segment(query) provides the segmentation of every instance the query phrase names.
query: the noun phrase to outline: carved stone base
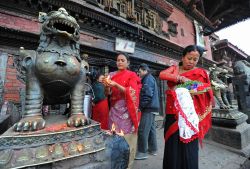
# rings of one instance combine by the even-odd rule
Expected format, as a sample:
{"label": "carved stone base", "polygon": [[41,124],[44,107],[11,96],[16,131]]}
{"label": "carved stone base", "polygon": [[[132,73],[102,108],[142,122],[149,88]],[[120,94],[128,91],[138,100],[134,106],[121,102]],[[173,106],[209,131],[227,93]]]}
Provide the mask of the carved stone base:
{"label": "carved stone base", "polygon": [[236,128],[236,126],[241,124],[245,122],[248,118],[249,117],[245,114],[235,109],[213,109],[212,112],[212,121],[213,125],[221,126],[225,127]]}
{"label": "carved stone base", "polygon": [[[250,109],[248,108],[243,111],[241,111],[249,117],[250,117]],[[249,123],[250,125],[250,118],[248,118],[247,123]]]}
{"label": "carved stone base", "polygon": [[[73,128],[67,127],[66,123],[67,117],[60,115],[50,115],[50,118],[46,120],[47,123],[45,129],[33,132],[20,133],[16,132],[11,128],[2,135],[0,137],[0,168],[6,169],[13,168],[35,167],[38,166],[45,166],[46,169],[58,167],[58,168],[67,169],[79,167],[82,168],[109,168],[113,164],[116,169],[120,164],[120,168],[126,168],[129,155],[129,146],[124,138],[116,135],[111,136],[104,133],[100,128],[100,124],[92,120],[90,125],[77,128],[71,127]],[[116,146],[110,146],[114,141]],[[115,154],[116,158],[112,158],[110,157]],[[120,157],[119,154],[123,154]]]}
{"label": "carved stone base", "polygon": [[217,126],[213,125],[211,130],[210,132],[212,140],[219,143],[232,147],[238,149],[242,149],[246,147],[250,144],[250,124],[248,124],[245,122],[237,126],[235,127],[237,128],[232,128]]}
{"label": "carved stone base", "polygon": [[216,142],[232,147],[238,149],[242,149],[250,145],[250,125],[245,122],[248,118],[248,116],[241,112],[235,109],[225,109],[227,110],[219,109],[213,109],[212,118],[212,123],[213,125],[211,130],[210,131],[211,139]]}

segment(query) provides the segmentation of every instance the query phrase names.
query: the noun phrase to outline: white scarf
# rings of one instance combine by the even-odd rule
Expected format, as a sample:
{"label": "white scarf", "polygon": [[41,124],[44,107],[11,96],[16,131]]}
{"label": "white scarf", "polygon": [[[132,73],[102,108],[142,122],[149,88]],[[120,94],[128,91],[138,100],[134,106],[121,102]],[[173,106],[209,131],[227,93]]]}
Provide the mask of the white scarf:
{"label": "white scarf", "polygon": [[194,107],[193,100],[190,94],[188,89],[184,88],[178,88],[174,91],[176,92],[177,99],[175,102],[175,107],[177,108],[178,112],[178,124],[179,130],[180,140],[186,143],[192,141],[192,136],[197,135],[199,131],[199,126],[198,128],[199,120],[199,119]]}

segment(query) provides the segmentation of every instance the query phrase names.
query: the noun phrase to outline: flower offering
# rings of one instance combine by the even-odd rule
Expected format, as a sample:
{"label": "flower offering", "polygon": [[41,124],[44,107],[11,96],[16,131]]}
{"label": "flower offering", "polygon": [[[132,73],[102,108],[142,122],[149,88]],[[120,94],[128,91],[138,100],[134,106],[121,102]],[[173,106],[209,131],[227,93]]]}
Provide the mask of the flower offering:
{"label": "flower offering", "polygon": [[211,86],[209,84],[200,82],[198,81],[188,81],[188,82],[181,84],[177,85],[177,88],[184,88],[188,89],[191,94],[201,94],[205,92],[206,92],[211,89]]}

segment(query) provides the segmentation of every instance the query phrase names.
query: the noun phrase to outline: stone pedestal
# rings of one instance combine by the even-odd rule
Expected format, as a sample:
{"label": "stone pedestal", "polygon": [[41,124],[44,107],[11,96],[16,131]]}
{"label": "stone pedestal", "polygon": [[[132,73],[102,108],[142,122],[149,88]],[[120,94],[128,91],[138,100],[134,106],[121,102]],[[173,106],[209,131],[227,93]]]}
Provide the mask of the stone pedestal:
{"label": "stone pedestal", "polygon": [[232,128],[236,128],[236,126],[245,122],[248,118],[249,117],[245,114],[241,112],[236,109],[213,109],[212,112],[212,121],[213,125],[219,126]]}
{"label": "stone pedestal", "polygon": [[0,169],[20,168],[31,167],[35,169],[40,168],[52,169],[57,168],[63,169],[80,168],[101,168],[105,169],[120,168],[127,168],[129,156],[129,147],[124,137],[116,135],[109,135],[103,132],[100,128],[100,124],[94,121],[90,124],[86,126],[76,128],[74,127],[68,127],[66,124],[67,116],[57,115],[50,115],[49,119],[46,119],[46,127],[42,130],[22,133],[14,132],[12,127],[0,136]]}
{"label": "stone pedestal", "polygon": [[215,109],[213,110],[212,121],[213,125],[211,130],[210,132],[212,140],[225,145],[238,149],[243,149],[250,145],[250,124],[247,124],[246,121],[249,117],[243,113],[239,112],[239,111],[234,109],[224,110],[219,109]]}
{"label": "stone pedestal", "polygon": [[211,135],[213,140],[217,142],[237,149],[242,149],[246,147],[250,144],[250,125],[245,122],[235,127],[237,128],[230,128],[218,126],[212,126]]}

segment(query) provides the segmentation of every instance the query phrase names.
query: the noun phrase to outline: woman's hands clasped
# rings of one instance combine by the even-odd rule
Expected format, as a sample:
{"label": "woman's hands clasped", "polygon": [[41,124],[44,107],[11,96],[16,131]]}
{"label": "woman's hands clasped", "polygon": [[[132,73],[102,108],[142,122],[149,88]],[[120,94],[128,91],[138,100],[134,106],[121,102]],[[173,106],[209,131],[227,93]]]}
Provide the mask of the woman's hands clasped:
{"label": "woman's hands clasped", "polygon": [[111,80],[109,76],[108,76],[104,78],[102,82],[106,87],[113,87],[117,85],[117,83],[116,82]]}
{"label": "woman's hands clasped", "polygon": [[179,83],[184,83],[190,81],[191,81],[191,80],[183,76],[178,76],[177,79]]}
{"label": "woman's hands clasped", "polygon": [[[125,90],[125,87],[124,87],[116,82],[111,80],[109,76],[108,76],[104,78],[103,82],[104,86],[110,90],[111,87],[115,87],[121,91],[122,92],[126,91]],[[110,92],[111,94],[111,91]]]}

